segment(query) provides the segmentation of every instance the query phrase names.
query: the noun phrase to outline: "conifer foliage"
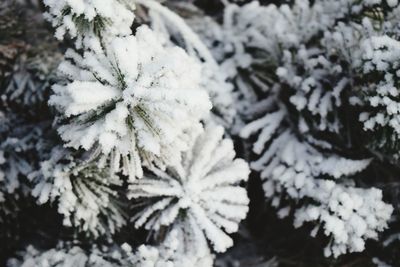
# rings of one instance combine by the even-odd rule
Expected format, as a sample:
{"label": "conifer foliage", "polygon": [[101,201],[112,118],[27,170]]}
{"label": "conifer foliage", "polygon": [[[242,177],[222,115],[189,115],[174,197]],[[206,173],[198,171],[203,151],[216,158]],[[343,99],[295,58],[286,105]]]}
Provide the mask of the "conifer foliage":
{"label": "conifer foliage", "polygon": [[[31,267],[141,266],[145,267],[274,266],[353,266],[351,260],[365,265],[398,266],[400,261],[389,247],[398,247],[400,172],[400,3],[396,0],[313,0],[274,1],[194,0],[4,0],[0,6],[0,266]],[[292,251],[295,246],[305,253],[300,256]]]}

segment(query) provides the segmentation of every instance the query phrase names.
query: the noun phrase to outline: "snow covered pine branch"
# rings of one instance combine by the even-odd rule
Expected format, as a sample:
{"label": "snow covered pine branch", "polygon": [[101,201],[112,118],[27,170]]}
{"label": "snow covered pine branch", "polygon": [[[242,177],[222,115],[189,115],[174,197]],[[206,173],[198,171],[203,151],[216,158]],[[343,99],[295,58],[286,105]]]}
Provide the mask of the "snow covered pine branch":
{"label": "snow covered pine branch", "polygon": [[191,133],[202,126],[198,122],[206,116],[211,106],[207,93],[199,87],[200,67],[178,47],[165,48],[162,43],[148,27],[142,25],[134,36],[113,39],[106,47],[104,53],[85,52],[83,57],[71,50],[65,55],[71,60],[60,64],[60,71],[69,81],[64,85],[55,85],[53,89],[55,93],[50,99],[50,104],[56,106],[69,121],[59,129],[60,135],[69,146],[88,150],[94,147],[94,153],[101,153],[112,156],[112,166],[117,170],[121,161],[123,173],[131,178],[142,176],[142,164],[147,166],[155,162],[162,165],[179,160],[179,153],[187,148],[192,138]]}
{"label": "snow covered pine branch", "polygon": [[224,233],[223,229],[230,234],[238,230],[238,224],[247,214],[249,201],[245,189],[239,186],[240,181],[246,181],[249,173],[248,165],[241,159],[233,160],[235,154],[231,139],[221,139],[223,134],[223,127],[208,127],[204,133],[198,136],[191,150],[184,154],[181,162],[168,168],[166,172],[155,169],[154,175],[135,181],[130,187],[129,197],[140,200],[143,207],[133,218],[136,227],[144,226],[148,230],[159,231],[164,226],[180,229],[186,234],[193,235],[189,239],[194,239],[194,244],[180,244],[187,250],[192,246],[199,247],[193,251],[203,251],[203,246],[207,246],[205,238],[209,239],[216,252],[223,252],[233,244],[232,239]]}

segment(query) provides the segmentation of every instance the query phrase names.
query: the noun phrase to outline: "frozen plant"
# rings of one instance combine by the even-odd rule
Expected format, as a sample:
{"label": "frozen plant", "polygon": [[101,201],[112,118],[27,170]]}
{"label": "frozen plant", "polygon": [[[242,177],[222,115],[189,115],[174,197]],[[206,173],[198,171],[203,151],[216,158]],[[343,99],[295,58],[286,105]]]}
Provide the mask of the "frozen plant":
{"label": "frozen plant", "polygon": [[189,236],[187,245],[181,245],[185,247],[196,246],[195,252],[207,249],[202,246],[206,246],[205,236],[211,243],[216,252],[222,252],[233,245],[233,240],[225,233],[233,233],[237,231],[239,222],[247,215],[249,200],[245,189],[238,184],[247,180],[249,172],[248,164],[240,159],[234,159],[235,155],[232,141],[228,139],[222,139],[223,133],[223,128],[218,126],[211,126],[205,129],[205,133],[199,135],[191,149],[183,154],[182,161],[178,164],[170,166],[165,172],[157,169],[153,169],[154,174],[134,182],[130,187],[129,197],[139,202],[139,208],[133,219],[134,225],[138,228],[144,226],[147,230],[158,231],[165,227],[176,229],[182,228],[183,233],[192,233],[194,241]]}
{"label": "frozen plant", "polygon": [[108,44],[104,54],[86,52],[82,56],[70,50],[66,53],[69,60],[60,65],[60,72],[69,80],[64,84],[53,85],[54,93],[51,97],[49,103],[57,107],[61,115],[69,121],[59,128],[59,133],[68,146],[89,150],[93,148],[95,153],[107,155],[111,154],[111,168],[118,170],[122,160],[122,171],[132,179],[143,176],[142,165],[148,166],[155,162],[160,166],[175,161],[179,161],[180,153],[188,148],[194,131],[202,128],[200,120],[207,116],[211,106],[207,93],[200,88],[200,66],[181,49],[177,47],[164,47],[162,42],[147,26],[141,26],[137,31],[135,36],[116,38]]}

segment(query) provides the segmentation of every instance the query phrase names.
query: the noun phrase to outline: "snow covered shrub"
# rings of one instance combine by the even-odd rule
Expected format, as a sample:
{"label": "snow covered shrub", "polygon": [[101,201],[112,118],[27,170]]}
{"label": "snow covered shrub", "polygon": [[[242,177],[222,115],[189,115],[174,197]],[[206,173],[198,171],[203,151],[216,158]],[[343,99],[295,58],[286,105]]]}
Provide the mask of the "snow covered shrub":
{"label": "snow covered shrub", "polygon": [[[0,5],[0,244],[0,265],[30,267],[104,266],[169,267],[286,266],[352,265],[354,257],[361,257],[360,265],[381,262],[380,252],[372,251],[368,240],[376,240],[386,228],[398,224],[400,116],[399,92],[400,80],[400,3],[396,0],[264,0],[164,0],[4,0]],[[371,247],[380,249],[397,238],[391,236],[387,242],[376,243]],[[55,40],[51,39],[44,18],[55,30]],[[364,252],[336,259],[345,253]],[[297,261],[298,257],[307,258],[305,265]],[[323,244],[324,250],[308,251]],[[302,249],[293,253],[299,243]]]}
{"label": "snow covered shrub", "polygon": [[104,53],[85,52],[83,57],[69,49],[67,53],[68,60],[60,65],[60,71],[69,81],[65,84],[58,84],[53,87],[54,93],[50,99],[50,104],[55,106],[68,121],[58,129],[62,138],[70,146],[76,148],[82,147],[86,150],[93,148],[100,153],[112,155],[112,167],[118,168],[122,157],[123,173],[131,178],[142,176],[142,164],[147,166],[154,162],[161,165],[173,161],[179,161],[179,153],[187,148],[191,141],[192,131],[201,128],[200,119],[206,117],[211,106],[206,92],[200,88],[200,66],[177,47],[166,48],[153,32],[145,26],[138,28],[135,36],[116,38],[107,45]]}

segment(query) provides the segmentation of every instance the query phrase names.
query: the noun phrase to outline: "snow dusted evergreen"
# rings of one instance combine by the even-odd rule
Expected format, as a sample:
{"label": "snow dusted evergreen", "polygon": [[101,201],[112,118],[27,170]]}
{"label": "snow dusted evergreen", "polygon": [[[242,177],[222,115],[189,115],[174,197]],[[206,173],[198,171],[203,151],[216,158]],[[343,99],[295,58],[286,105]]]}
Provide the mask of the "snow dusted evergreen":
{"label": "snow dusted evergreen", "polygon": [[0,265],[9,267],[130,266],[155,267],[268,266],[354,266],[354,262],[363,266],[397,266],[399,209],[400,109],[400,3],[396,0],[293,0],[289,1],[227,0],[5,0],[0,7]]}

